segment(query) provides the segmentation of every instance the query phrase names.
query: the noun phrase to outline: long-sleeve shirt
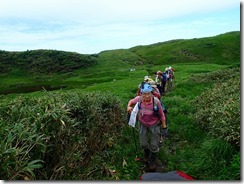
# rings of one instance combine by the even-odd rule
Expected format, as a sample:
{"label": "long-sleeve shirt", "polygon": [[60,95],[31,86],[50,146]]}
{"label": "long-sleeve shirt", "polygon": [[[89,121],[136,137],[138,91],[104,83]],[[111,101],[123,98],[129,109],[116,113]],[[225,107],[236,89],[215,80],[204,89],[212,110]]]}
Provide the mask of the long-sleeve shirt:
{"label": "long-sleeve shirt", "polygon": [[[132,99],[128,102],[128,106],[130,106],[135,105],[138,101],[140,104],[140,108],[138,114],[139,114],[138,118],[141,123],[146,126],[150,127],[155,125],[160,121],[165,121],[165,117],[161,104],[159,100],[155,100],[158,102],[157,105],[159,116],[157,116],[154,114],[153,107],[153,95],[151,99],[147,104],[143,102],[142,97],[140,96],[136,96],[136,97]],[[155,103],[154,106],[156,105]]]}

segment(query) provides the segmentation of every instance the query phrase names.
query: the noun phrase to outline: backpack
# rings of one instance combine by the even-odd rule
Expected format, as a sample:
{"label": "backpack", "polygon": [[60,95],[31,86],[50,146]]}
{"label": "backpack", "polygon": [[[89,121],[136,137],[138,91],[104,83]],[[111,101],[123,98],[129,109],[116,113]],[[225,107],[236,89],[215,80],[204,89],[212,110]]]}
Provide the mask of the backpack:
{"label": "backpack", "polygon": [[164,73],[162,73],[163,79],[165,81],[169,80],[168,79],[167,75],[164,71]]}
{"label": "backpack", "polygon": [[162,74],[158,75],[157,76],[158,80],[161,82],[164,80]]}

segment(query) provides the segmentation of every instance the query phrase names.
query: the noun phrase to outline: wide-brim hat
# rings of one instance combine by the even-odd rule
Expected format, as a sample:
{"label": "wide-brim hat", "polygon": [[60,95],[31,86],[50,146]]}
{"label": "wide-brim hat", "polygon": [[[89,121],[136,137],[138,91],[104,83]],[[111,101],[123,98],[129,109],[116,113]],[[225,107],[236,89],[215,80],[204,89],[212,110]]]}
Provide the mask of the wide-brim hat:
{"label": "wide-brim hat", "polygon": [[157,75],[161,75],[163,73],[161,71],[157,71]]}
{"label": "wide-brim hat", "polygon": [[149,76],[145,76],[144,78],[144,82],[145,81],[150,79]]}

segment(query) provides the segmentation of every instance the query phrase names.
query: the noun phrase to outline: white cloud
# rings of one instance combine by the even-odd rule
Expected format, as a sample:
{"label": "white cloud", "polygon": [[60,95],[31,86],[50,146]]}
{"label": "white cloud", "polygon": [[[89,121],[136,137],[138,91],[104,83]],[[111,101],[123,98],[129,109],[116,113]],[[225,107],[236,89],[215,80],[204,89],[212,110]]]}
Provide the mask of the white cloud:
{"label": "white cloud", "polygon": [[8,17],[29,18],[50,20],[65,20],[86,22],[113,21],[132,21],[168,18],[199,12],[205,13],[209,11],[216,11],[234,6],[240,1],[230,0],[183,0],[171,0],[167,1],[163,0],[125,0],[121,1],[111,0],[90,0],[88,1],[82,0],[15,0],[7,0],[1,1],[0,8],[0,17]]}
{"label": "white cloud", "polygon": [[[234,29],[238,26],[237,11],[234,16],[223,15],[222,11],[239,7],[241,2],[233,0],[172,0],[168,1],[162,0],[125,0],[121,1],[111,0],[23,0],[2,0],[0,3],[0,50],[22,50],[43,48],[70,51],[76,51],[82,53],[93,53],[108,49],[127,48],[138,45],[147,44],[179,38],[198,37],[204,35],[218,34],[218,32]],[[218,13],[224,16],[222,18],[218,17]],[[234,21],[235,25],[230,24]]]}

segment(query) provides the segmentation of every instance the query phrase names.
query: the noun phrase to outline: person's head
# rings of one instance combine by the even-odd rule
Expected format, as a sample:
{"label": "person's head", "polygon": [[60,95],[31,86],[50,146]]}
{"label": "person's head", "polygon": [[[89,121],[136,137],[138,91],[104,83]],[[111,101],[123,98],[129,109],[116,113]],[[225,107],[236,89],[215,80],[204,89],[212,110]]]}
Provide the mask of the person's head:
{"label": "person's head", "polygon": [[161,71],[157,71],[157,75],[161,75],[163,73]]}
{"label": "person's head", "polygon": [[148,77],[150,76],[145,76],[144,78],[144,82],[148,82],[150,78]]}
{"label": "person's head", "polygon": [[141,88],[140,87],[141,94],[143,98],[144,101],[150,101],[152,93],[151,95],[151,93],[153,90],[150,84],[146,83],[142,83]]}

